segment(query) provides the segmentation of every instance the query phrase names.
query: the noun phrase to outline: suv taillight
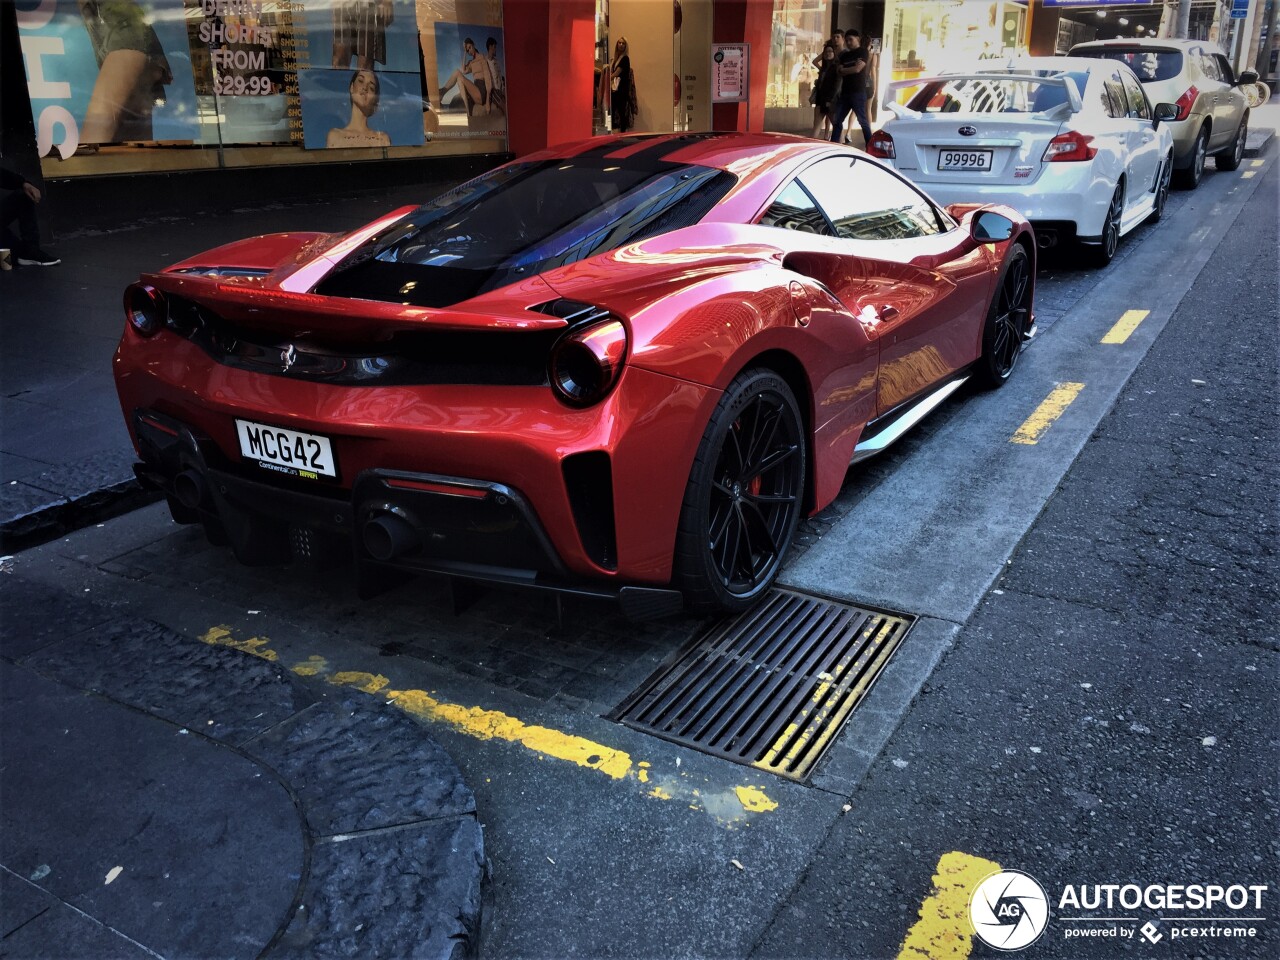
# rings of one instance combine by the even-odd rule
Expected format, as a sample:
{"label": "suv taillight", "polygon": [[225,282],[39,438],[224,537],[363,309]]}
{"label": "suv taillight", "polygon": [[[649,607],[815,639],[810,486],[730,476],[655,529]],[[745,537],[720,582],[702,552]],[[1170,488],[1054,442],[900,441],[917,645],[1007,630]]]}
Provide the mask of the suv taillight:
{"label": "suv taillight", "polygon": [[1178,109],[1178,113],[1175,119],[1179,121],[1187,119],[1194,105],[1199,93],[1198,89],[1192,84],[1175,102]]}
{"label": "suv taillight", "polygon": [[1043,162],[1087,161],[1093,159],[1098,152],[1097,148],[1089,146],[1094,137],[1073,131],[1068,131],[1053,138],[1048,145],[1042,158]]}
{"label": "suv taillight", "polygon": [[866,146],[866,152],[875,157],[886,159],[896,159],[896,150],[894,140],[890,134],[882,130],[873,133]]}

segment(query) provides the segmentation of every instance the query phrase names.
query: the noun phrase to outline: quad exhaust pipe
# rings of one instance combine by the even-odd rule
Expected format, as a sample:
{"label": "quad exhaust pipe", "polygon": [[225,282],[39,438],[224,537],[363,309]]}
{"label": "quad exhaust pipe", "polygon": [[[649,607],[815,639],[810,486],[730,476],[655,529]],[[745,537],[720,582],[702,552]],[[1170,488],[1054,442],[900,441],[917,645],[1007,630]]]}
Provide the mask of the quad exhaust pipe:
{"label": "quad exhaust pipe", "polygon": [[362,530],[362,538],[366,551],[376,560],[385,562],[407,554],[421,546],[421,540],[416,530],[407,521],[390,512],[380,512],[364,523]]}

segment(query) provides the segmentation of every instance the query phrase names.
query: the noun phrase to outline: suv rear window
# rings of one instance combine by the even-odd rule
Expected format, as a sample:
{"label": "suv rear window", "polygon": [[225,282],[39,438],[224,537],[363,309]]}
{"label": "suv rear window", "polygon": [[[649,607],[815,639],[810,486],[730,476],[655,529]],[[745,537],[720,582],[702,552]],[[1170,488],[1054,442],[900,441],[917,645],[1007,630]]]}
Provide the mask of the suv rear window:
{"label": "suv rear window", "polygon": [[1141,82],[1156,82],[1176,78],[1183,70],[1183,53],[1175,50],[1156,50],[1140,47],[1108,47],[1071,51],[1070,56],[1087,57],[1097,59],[1109,59],[1124,63],[1131,68]]}

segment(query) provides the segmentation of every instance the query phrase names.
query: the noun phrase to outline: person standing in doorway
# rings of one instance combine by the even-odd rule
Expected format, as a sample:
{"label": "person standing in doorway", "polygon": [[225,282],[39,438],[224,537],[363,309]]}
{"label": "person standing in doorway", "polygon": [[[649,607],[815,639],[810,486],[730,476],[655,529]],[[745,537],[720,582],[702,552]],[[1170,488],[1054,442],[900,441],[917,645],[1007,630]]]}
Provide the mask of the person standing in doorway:
{"label": "person standing in doorway", "polygon": [[832,142],[840,142],[845,121],[851,112],[856,116],[864,138],[864,148],[871,135],[870,123],[867,116],[866,77],[869,56],[857,30],[847,30],[844,35],[845,50],[840,54],[838,72],[841,77],[841,88],[835,113],[832,119]]}
{"label": "person standing in doorway", "polygon": [[629,55],[629,46],[625,37],[620,37],[615,44],[615,52],[610,67],[611,102],[610,113],[613,132],[624,132],[634,124],[634,98],[632,89],[633,79]]}

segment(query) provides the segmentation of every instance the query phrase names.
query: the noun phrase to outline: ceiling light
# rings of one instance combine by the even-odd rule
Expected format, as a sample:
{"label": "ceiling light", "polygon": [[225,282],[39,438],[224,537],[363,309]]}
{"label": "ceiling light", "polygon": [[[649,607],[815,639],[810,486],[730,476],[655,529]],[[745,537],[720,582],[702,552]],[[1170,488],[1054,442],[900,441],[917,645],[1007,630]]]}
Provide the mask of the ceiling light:
{"label": "ceiling light", "polygon": [[1128,25],[1129,21],[1127,18],[1121,17],[1118,22],[1122,25]]}
{"label": "ceiling light", "polygon": [[1098,10],[1095,14],[1099,17],[1104,18],[1107,16],[1107,12],[1103,10]]}

